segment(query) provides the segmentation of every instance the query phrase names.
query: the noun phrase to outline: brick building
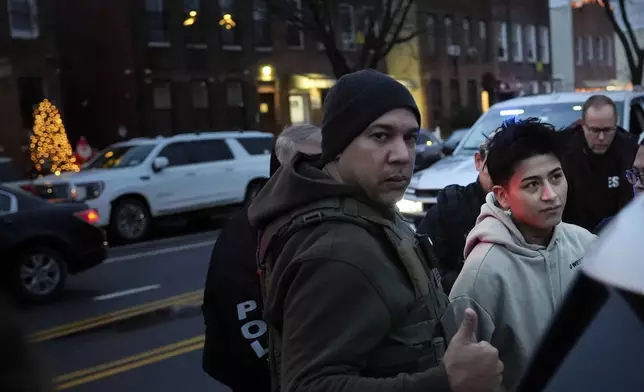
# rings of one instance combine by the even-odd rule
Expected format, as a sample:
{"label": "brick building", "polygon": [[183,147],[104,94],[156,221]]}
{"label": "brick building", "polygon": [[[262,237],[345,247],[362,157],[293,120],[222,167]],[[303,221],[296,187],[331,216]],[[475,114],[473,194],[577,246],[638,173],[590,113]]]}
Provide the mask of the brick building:
{"label": "brick building", "polygon": [[614,37],[614,29],[603,8],[596,0],[586,0],[582,1],[572,2],[572,28],[574,40],[575,80],[575,88],[579,90],[594,89],[603,89],[613,84],[617,76],[615,62]]}
{"label": "brick building", "polygon": [[45,97],[60,105],[59,85],[58,81],[59,68],[56,50],[51,35],[50,21],[44,15],[48,14],[47,2],[32,0],[0,0],[0,111],[2,115],[0,122],[0,156],[9,156],[24,165],[28,162],[27,148],[33,121],[33,109]]}
{"label": "brick building", "polygon": [[470,2],[463,0],[437,0],[433,6],[433,12],[425,16],[424,22],[428,32],[419,40],[420,50],[423,61],[422,69],[428,104],[426,116],[430,119],[429,123],[431,127],[456,127],[450,119],[458,116],[463,107],[476,112],[480,111],[481,107],[480,99],[482,87],[482,79],[485,74],[494,74],[495,70],[493,38],[493,22],[490,1]]}
{"label": "brick building", "polygon": [[430,119],[430,125],[452,128],[466,126],[476,118],[476,114],[493,102],[523,94],[547,93],[551,91],[550,44],[548,1],[520,2],[516,0],[485,0],[477,2],[462,0],[436,0],[432,6],[433,12],[426,17],[427,34],[419,42],[423,65],[423,79],[428,99],[427,115]]}
{"label": "brick building", "polygon": [[515,0],[492,0],[493,17],[496,25],[497,48],[497,71],[498,77],[502,82],[501,91],[512,91],[519,94],[527,94],[550,93],[552,89],[552,78],[549,4],[548,0],[537,0],[530,2]]}
{"label": "brick building", "polygon": [[[74,137],[85,135],[91,144],[102,145],[127,137],[171,134],[199,130],[238,129],[258,129],[277,133],[286,124],[304,122],[318,123],[321,117],[321,106],[326,92],[335,82],[329,62],[320,44],[297,27],[268,12],[258,0],[220,0],[216,1],[182,0],[69,0],[56,3],[57,39],[60,50],[66,111],[74,119],[68,126]],[[356,32],[360,8],[359,4],[341,4],[337,17],[343,19],[339,42],[350,56],[355,50]]]}

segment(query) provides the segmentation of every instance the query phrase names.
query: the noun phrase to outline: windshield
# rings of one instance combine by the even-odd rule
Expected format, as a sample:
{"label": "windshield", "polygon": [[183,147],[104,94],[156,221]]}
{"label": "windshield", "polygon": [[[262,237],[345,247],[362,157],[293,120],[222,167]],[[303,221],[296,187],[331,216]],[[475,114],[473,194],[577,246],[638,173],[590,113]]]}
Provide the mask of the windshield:
{"label": "windshield", "polygon": [[126,167],[137,166],[143,162],[154,148],[156,145],[149,145],[138,145],[116,146],[109,147],[98,154],[96,158],[83,167],[83,170],[121,168]]}
{"label": "windshield", "polygon": [[[522,107],[513,108],[493,109],[484,114],[474,126],[471,133],[466,136],[462,143],[464,150],[477,150],[487,135],[496,129],[507,119],[513,117],[520,119],[535,117],[539,118],[543,121],[552,124],[558,129],[562,129],[569,126],[576,121],[580,119],[582,106],[584,102],[576,103],[562,103],[533,105]],[[623,102],[615,102],[619,116],[618,125],[622,125]]]}

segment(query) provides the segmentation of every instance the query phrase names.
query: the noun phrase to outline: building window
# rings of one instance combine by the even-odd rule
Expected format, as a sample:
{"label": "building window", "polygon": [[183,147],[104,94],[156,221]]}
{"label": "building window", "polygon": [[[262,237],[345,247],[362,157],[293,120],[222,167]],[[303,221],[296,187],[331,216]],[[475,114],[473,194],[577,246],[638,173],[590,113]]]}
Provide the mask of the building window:
{"label": "building window", "polygon": [[35,39],[39,37],[39,33],[38,12],[37,5],[35,0],[8,0],[7,4],[7,8],[9,20],[10,32],[12,38],[21,39]]}
{"label": "building window", "polygon": [[594,58],[593,38],[590,36],[589,35],[586,39],[586,48],[587,50],[586,57],[589,62]]}
{"label": "building window", "polygon": [[526,25],[524,35],[525,33],[525,46],[527,61],[531,63],[535,63],[537,59],[537,44],[536,29],[535,25]]}
{"label": "building window", "polygon": [[201,0],[184,0],[184,13],[185,41],[189,47],[205,47],[206,38],[204,32],[204,25],[206,24],[200,22],[200,6]]}
{"label": "building window", "polygon": [[193,107],[197,109],[207,109],[209,106],[209,99],[208,84],[204,81],[196,81],[191,83],[192,103]]}
{"label": "building window", "polygon": [[20,108],[23,128],[28,129],[33,126],[33,113],[38,104],[45,98],[43,79],[40,77],[19,77],[17,80],[20,102]]}
{"label": "building window", "polygon": [[546,64],[550,64],[550,35],[549,28],[545,26],[540,26],[539,29],[540,33],[539,48],[539,57],[542,63]]}
{"label": "building window", "polygon": [[584,57],[583,44],[583,38],[581,37],[576,37],[576,65],[578,66],[582,66],[583,64]]}
{"label": "building window", "polygon": [[508,31],[506,22],[502,22],[497,26],[499,27],[498,36],[497,55],[499,61],[508,61]]}
{"label": "building window", "polygon": [[346,51],[351,51],[356,49],[356,28],[354,6],[346,3],[341,3],[339,6],[338,20],[340,28],[340,36],[342,49]]}
{"label": "building window", "polygon": [[[219,23],[220,27],[220,36],[223,49],[230,50],[241,50],[241,38],[239,21],[232,17],[234,10],[234,0],[219,0],[219,5],[221,14]],[[234,22],[232,24],[228,21]]]}
{"label": "building window", "polygon": [[241,82],[234,81],[227,83],[227,106],[230,108],[236,108],[244,106],[243,93],[243,88]]}
{"label": "building window", "polygon": [[549,94],[552,92],[552,83],[549,81],[544,81],[543,83],[542,81],[543,91],[544,93]]}
{"label": "building window", "polygon": [[479,102],[478,104],[479,93],[477,83],[477,81],[472,79],[467,81],[467,93],[468,107],[472,109],[479,110]]}
{"label": "building window", "polygon": [[439,126],[442,118],[443,103],[442,88],[442,81],[439,79],[431,79],[429,86],[429,100],[432,112],[431,114],[432,118],[432,127]]}
{"label": "building window", "polygon": [[436,24],[436,19],[435,15],[429,15],[426,22],[427,37],[428,47],[428,55],[433,56],[437,54],[436,47],[437,49],[437,32],[438,30]]}
{"label": "building window", "polygon": [[513,60],[516,62],[523,62],[523,41],[522,32],[523,32],[521,24],[513,24],[512,42]]}
{"label": "building window", "polygon": [[462,30],[463,38],[463,46],[466,51],[471,47],[472,43],[471,32],[472,34],[471,27],[471,22],[469,18],[464,18],[462,23],[462,27],[463,31]]}
{"label": "building window", "polygon": [[448,51],[450,47],[454,45],[454,34],[453,21],[451,17],[445,17],[444,20],[445,40],[446,48]]}
{"label": "building window", "polygon": [[146,0],[145,6],[146,10],[147,28],[148,42],[154,44],[168,44],[166,17],[163,0]]}
{"label": "building window", "polygon": [[[288,48],[293,49],[302,49],[304,46],[304,38],[302,28],[297,24],[292,21],[287,22],[286,41]],[[288,0],[292,3],[297,15],[301,15],[301,8],[302,10],[301,0]]]}
{"label": "building window", "polygon": [[453,113],[457,111],[461,106],[461,102],[460,87],[458,79],[451,79],[449,84],[450,88],[450,103],[451,109]]}
{"label": "building window", "polygon": [[596,47],[598,57],[598,61],[602,64],[604,63],[605,53],[604,47],[603,42],[604,44],[602,37],[596,37],[595,39],[596,43],[595,47]]}
{"label": "building window", "polygon": [[478,25],[479,35],[479,40],[481,55],[481,59],[486,63],[489,59],[489,46],[488,31],[488,27],[486,22],[481,20]]}
{"label": "building window", "polygon": [[531,89],[531,93],[532,95],[536,95],[539,94],[539,82],[537,81],[531,81],[529,82]]}
{"label": "building window", "polygon": [[153,101],[154,109],[163,110],[171,109],[172,107],[171,86],[170,82],[158,82],[153,89]]}
{"label": "building window", "polygon": [[606,43],[605,47],[606,49],[606,53],[607,65],[609,66],[613,66],[614,59],[613,46],[613,37],[611,36],[607,36],[606,39]]}
{"label": "building window", "polygon": [[267,0],[254,0],[253,19],[253,25],[254,41],[255,47],[259,50],[272,50],[272,36],[271,25],[268,12]]}

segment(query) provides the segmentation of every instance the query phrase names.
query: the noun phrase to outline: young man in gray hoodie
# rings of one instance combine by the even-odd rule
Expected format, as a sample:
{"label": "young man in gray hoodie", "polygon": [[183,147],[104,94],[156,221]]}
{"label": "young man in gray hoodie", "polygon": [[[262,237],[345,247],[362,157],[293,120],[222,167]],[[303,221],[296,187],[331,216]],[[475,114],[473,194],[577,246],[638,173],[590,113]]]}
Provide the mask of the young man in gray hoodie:
{"label": "young man in gray hoodie", "polygon": [[578,268],[585,253],[595,236],[583,228],[560,221],[566,202],[568,185],[561,165],[559,148],[553,127],[532,118],[521,122],[507,121],[490,141],[487,163],[488,171],[494,185],[483,206],[476,225],[468,235],[464,252],[465,264],[450,293],[450,301],[457,319],[461,317],[465,308],[473,308],[478,314],[477,339],[489,342],[499,350],[500,359],[504,362],[503,387],[510,391],[516,385],[534,349]]}

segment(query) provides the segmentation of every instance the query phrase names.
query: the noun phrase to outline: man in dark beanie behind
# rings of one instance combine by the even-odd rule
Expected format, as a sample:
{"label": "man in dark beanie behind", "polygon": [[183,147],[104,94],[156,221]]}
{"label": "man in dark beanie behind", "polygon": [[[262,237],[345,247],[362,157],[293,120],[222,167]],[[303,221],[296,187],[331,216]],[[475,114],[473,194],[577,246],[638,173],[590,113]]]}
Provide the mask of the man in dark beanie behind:
{"label": "man in dark beanie behind", "polygon": [[[261,392],[270,390],[270,382],[265,349],[267,345],[266,325],[262,319],[262,305],[256,259],[257,239],[257,232],[248,222],[248,205],[230,218],[223,227],[213,249],[204,292],[203,314],[206,327],[206,340],[203,353],[203,369],[213,378],[227,385],[235,392]],[[288,127],[278,137],[271,157],[270,168],[271,175],[278,171],[281,163],[287,164],[297,152],[319,154],[321,139],[320,129],[313,126],[305,125]]]}
{"label": "man in dark beanie behind", "polygon": [[412,96],[402,84],[375,70],[363,70],[342,77],[329,92],[324,103],[321,157],[315,159],[301,155],[271,178],[249,209],[250,222],[260,231],[259,260],[265,310],[264,316],[269,325],[269,362],[273,391],[356,391],[423,391],[492,391],[499,385],[503,366],[495,349],[487,343],[472,341],[478,316],[470,309],[466,310],[465,320],[453,337],[445,353],[446,335],[440,320],[448,303],[434,274],[428,266],[435,265],[427,237],[417,237],[395,209],[395,204],[402,196],[413,173],[415,142],[419,130],[420,114]]}

